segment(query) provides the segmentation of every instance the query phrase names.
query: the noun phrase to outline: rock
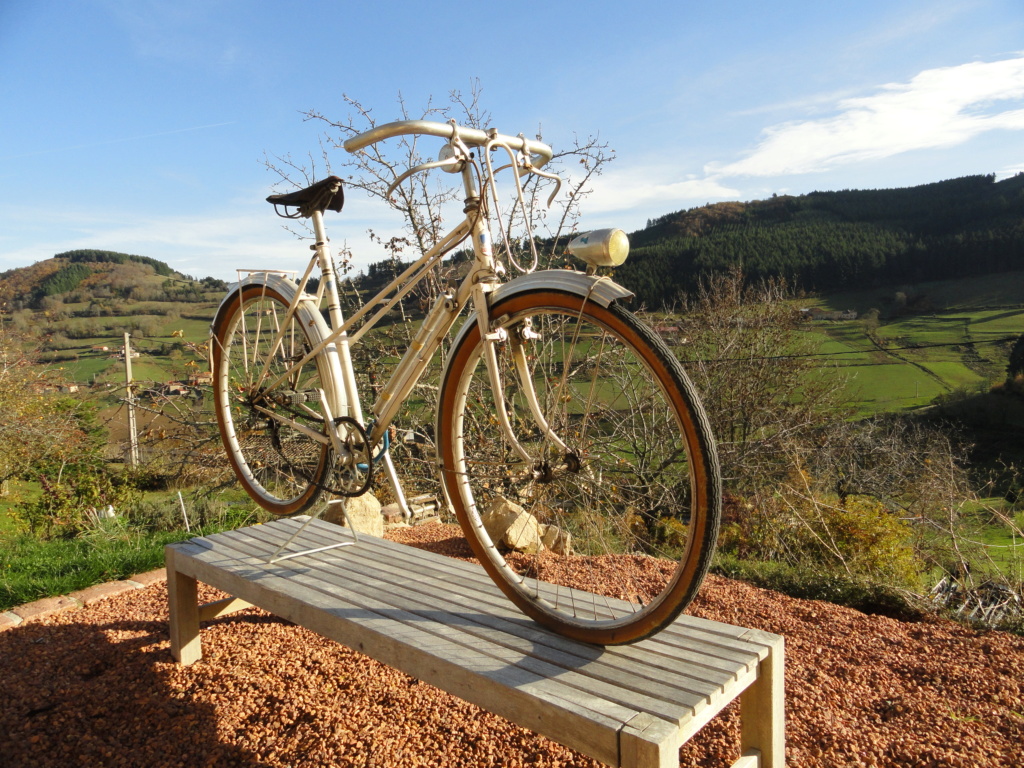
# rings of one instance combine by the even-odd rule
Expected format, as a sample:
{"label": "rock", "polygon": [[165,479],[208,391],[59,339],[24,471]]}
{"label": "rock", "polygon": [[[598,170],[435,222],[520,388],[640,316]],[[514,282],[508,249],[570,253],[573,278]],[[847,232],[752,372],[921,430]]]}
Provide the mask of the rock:
{"label": "rock", "polygon": [[554,525],[542,525],[542,542],[544,547],[559,555],[567,556],[572,554],[572,538],[570,533]]}
{"label": "rock", "polygon": [[502,543],[511,549],[530,554],[536,554],[543,550],[544,546],[541,537],[540,526],[535,517],[525,511],[513,521],[502,539]]}
{"label": "rock", "polygon": [[[352,526],[357,533],[381,537],[384,533],[384,519],[381,513],[381,503],[369,492],[359,496],[345,499],[345,512],[348,516]],[[329,504],[327,511],[321,516],[324,521],[339,525],[345,526],[346,522],[342,509],[342,504]]]}
{"label": "rock", "polygon": [[529,554],[535,554],[541,551],[544,546],[541,537],[541,526],[534,516],[528,513],[519,505],[499,497],[489,504],[482,517],[482,521],[492,541],[505,547]]}
{"label": "rock", "polygon": [[397,503],[391,503],[381,508],[381,513],[386,524],[396,524],[404,522],[404,519],[400,508]]}

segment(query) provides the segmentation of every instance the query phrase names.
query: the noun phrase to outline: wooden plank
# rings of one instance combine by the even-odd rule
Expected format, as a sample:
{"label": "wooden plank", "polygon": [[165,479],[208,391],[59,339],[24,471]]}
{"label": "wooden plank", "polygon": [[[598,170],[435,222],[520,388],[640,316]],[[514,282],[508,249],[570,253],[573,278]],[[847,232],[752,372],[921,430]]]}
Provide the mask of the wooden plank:
{"label": "wooden plank", "polygon": [[[418,628],[412,623],[402,625],[400,620],[401,616],[394,613],[385,617],[375,613],[360,600],[360,604],[349,604],[358,609],[362,619],[369,625],[377,620],[399,625],[397,634],[408,640],[423,640],[424,631]],[[293,602],[299,602],[301,607],[312,605],[326,597],[332,609],[331,614],[339,614],[346,610],[347,604],[333,595],[323,595],[315,590],[286,581],[292,593]],[[259,585],[252,585],[264,589],[272,588],[280,578],[273,575],[265,575],[259,579]],[[236,578],[228,571],[220,569],[221,583],[225,586],[231,586]],[[469,661],[467,667],[476,667],[480,669],[489,669],[499,664]],[[269,609],[297,623],[301,623],[296,616],[286,613],[271,606]],[[200,579],[204,578],[204,564],[200,562],[196,569]],[[364,643],[360,642],[355,646],[362,650],[368,650]],[[431,647],[440,648],[441,644],[433,642]],[[445,646],[443,652],[450,652],[452,648]],[[279,597],[274,592],[270,597]],[[322,632],[330,636],[332,632]],[[214,579],[217,574],[211,574]],[[260,602],[273,602],[264,600]]]}
{"label": "wooden plank", "polygon": [[171,653],[174,659],[184,665],[189,665],[199,660],[202,654],[199,624],[198,593],[196,580],[183,573],[179,572],[178,568],[183,558],[169,545],[165,550],[165,559],[166,563]]}
{"label": "wooden plank", "polygon": [[[688,709],[687,716],[691,716],[693,709],[703,706],[727,684],[734,680],[732,673],[721,673],[717,684],[693,675],[682,675],[662,670],[653,671],[627,657],[617,656],[606,649],[568,641],[523,619],[517,611],[513,612],[514,623],[488,612],[482,612],[476,602],[450,593],[443,600],[453,609],[465,608],[467,613],[458,613],[464,623],[460,629],[484,642],[501,645],[513,651],[538,657],[565,670],[585,671],[588,677],[614,684],[619,695],[628,691],[657,695],[668,701],[676,701]],[[407,601],[409,610],[426,615],[450,584],[419,572],[408,590],[403,585],[390,582],[383,586],[380,571],[349,558],[344,565],[322,564],[323,572],[336,572],[360,594],[374,595],[386,599],[381,590],[393,589]],[[641,701],[635,698],[629,705],[644,709]],[[506,599],[501,604],[515,611]]]}
{"label": "wooden plank", "polygon": [[[697,681],[696,685],[682,681],[673,681],[680,687],[678,692],[667,693],[664,676],[657,671],[645,673],[640,667],[624,672],[609,666],[614,671],[604,677],[588,669],[587,674],[621,686],[625,690],[632,689],[646,694],[653,693],[660,695],[667,700],[685,704],[690,710],[687,715],[677,718],[680,722],[691,719],[706,706],[711,706],[718,697],[725,696],[730,700],[754,678],[753,672],[756,664],[756,655],[748,659],[746,668],[741,676],[737,676],[735,668],[723,679],[717,681],[718,685],[713,685],[698,678],[690,678]],[[332,554],[326,557],[332,563],[345,562],[352,563],[357,559],[356,550],[351,549],[342,554]],[[649,704],[645,705],[643,700],[626,701],[620,698],[621,702],[648,711],[655,712],[661,716],[671,716],[668,712],[651,708]],[[438,591],[424,582],[421,574],[417,574],[417,581],[412,588],[426,588],[432,600]],[[692,696],[684,700],[679,696],[695,689],[706,697],[702,700],[694,700]],[[323,556],[311,555],[302,559],[304,563],[312,564],[313,559],[325,560]],[[567,664],[556,658],[552,660],[549,655],[547,659],[571,668],[580,664]],[[266,547],[276,548],[277,541],[270,541],[257,551],[265,551]],[[488,589],[500,595],[486,577],[484,581]],[[342,574],[341,578],[346,583],[352,579],[352,574]],[[365,556],[369,548],[359,546],[358,551]],[[363,582],[366,588],[373,589],[375,582]],[[712,716],[716,709],[700,719],[701,723]],[[448,581],[437,587],[446,592]],[[524,652],[523,645],[513,646],[516,651]],[[494,635],[489,638],[501,642],[500,635]],[[739,685],[734,690],[732,686],[721,684],[724,682]],[[312,540],[308,544],[319,544],[321,540]],[[530,642],[537,642],[537,636],[530,637]],[[533,648],[533,655],[540,655],[537,648]],[[504,598],[500,596],[501,604],[508,605]],[[552,635],[560,642],[570,642]],[[403,590],[401,594],[408,594],[413,590]],[[375,572],[371,578],[376,579],[380,574]],[[576,647],[586,647],[577,643]],[[478,606],[470,605],[474,610]],[[456,621],[450,617],[447,621]],[[508,626],[502,628],[508,632]],[[621,666],[622,659],[617,659]],[[331,567],[329,562],[325,567]]]}
{"label": "wooden plank", "polygon": [[[691,717],[694,706],[707,702],[704,696],[691,697],[682,705],[667,699],[658,698],[647,692],[631,691],[574,669],[551,662],[550,656],[536,653],[530,642],[515,642],[510,634],[507,639],[513,642],[499,643],[489,641],[487,628],[474,623],[475,613],[453,613],[447,600],[444,608],[439,608],[437,597],[444,592],[433,590],[429,604],[402,590],[391,591],[383,590],[370,578],[363,578],[354,570],[342,574],[344,582],[358,593],[360,605],[382,613],[394,609],[433,623],[432,632],[448,641],[491,657],[504,664],[517,666],[546,679],[553,679],[589,697],[594,696],[635,710],[646,711],[659,717],[676,721]],[[323,588],[325,571],[319,569],[313,572],[296,574],[293,578],[296,582],[312,588]],[[309,558],[302,559],[309,565]]]}
{"label": "wooden plank", "polygon": [[200,622],[206,622],[253,606],[249,603],[241,599],[229,597],[221,600],[200,605],[198,611],[198,617]]}
{"label": "wooden plank", "polygon": [[772,642],[773,647],[770,655],[759,664],[757,681],[741,694],[741,750],[745,753],[748,749],[760,752],[760,765],[764,768],[782,768],[785,764],[784,650],[784,638],[750,629],[752,633],[757,632],[764,642]]}
{"label": "wooden plank", "polygon": [[[385,584],[400,590],[405,597],[420,596],[428,604],[435,601],[439,589],[445,593],[445,604],[452,606],[459,606],[473,612],[474,618],[487,626],[519,635],[533,643],[550,648],[553,653],[563,652],[575,656],[580,662],[595,661],[602,658],[619,657],[618,664],[640,675],[649,670],[647,666],[631,660],[636,654],[619,654],[614,647],[604,648],[577,643],[542,629],[538,625],[524,617],[497,589],[487,578],[482,584],[483,590],[459,589],[446,573],[438,574],[423,570],[412,573],[403,571],[385,572],[379,567],[388,563],[375,558],[375,553],[362,550],[362,559],[311,556],[323,571],[343,583],[354,578],[369,586]],[[664,679],[663,669],[657,669],[650,679],[656,681]],[[735,675],[731,668],[729,672],[719,672],[722,682],[731,678]],[[482,597],[489,598],[485,604]]]}
{"label": "wooden plank", "polygon": [[[493,585],[489,583],[489,580],[486,580],[486,588],[492,591],[497,594],[497,598],[503,606],[511,607],[507,602],[504,597],[497,590]],[[756,664],[756,656],[752,658],[744,658],[746,669],[741,672],[750,671]],[[353,558],[350,556],[336,556],[341,559],[335,559],[336,562],[341,561],[346,561],[351,562]],[[445,583],[441,586],[444,587],[453,583],[449,574],[445,574]],[[728,668],[731,672],[728,674],[735,676],[735,665]],[[695,660],[699,663],[702,659],[702,658],[695,659],[691,658],[689,659],[691,663]],[[657,679],[663,676],[657,675],[651,675],[651,679]],[[307,563],[310,562],[308,557],[305,557],[301,559]],[[379,573],[375,573],[373,579],[379,579]],[[344,575],[343,579],[351,579],[350,575]],[[359,550],[366,553],[366,549],[361,547],[360,546]],[[667,655],[665,658],[675,660],[672,656]],[[683,648],[682,653],[689,653],[689,651]],[[537,641],[537,637],[531,638],[530,639],[535,642]],[[475,600],[479,600],[478,596],[474,595],[473,598]],[[314,541],[310,544],[318,544],[318,541]],[[277,542],[271,542],[270,544],[275,546]],[[708,689],[703,689],[702,693],[703,692],[709,692]],[[443,558],[445,559],[451,562],[451,558]],[[347,552],[354,552],[354,550],[347,550]],[[422,574],[420,574],[418,578],[422,579]],[[681,651],[676,650],[677,655]],[[449,598],[453,597],[450,593]],[[471,607],[477,607],[475,604]],[[436,559],[436,555],[432,557]],[[642,653],[645,651],[638,651]],[[649,656],[648,658],[648,665],[649,663]],[[735,659],[733,659],[733,664],[735,661]],[[261,526],[265,528],[267,526]],[[401,548],[404,549],[409,549],[407,548]],[[478,570],[478,566],[476,566]]]}
{"label": "wooden plank", "polygon": [[[753,651],[759,659],[767,654],[767,650],[755,644],[731,642],[744,630],[693,617],[683,616],[671,627],[646,643],[640,654],[662,653],[666,664],[670,665],[681,658],[687,662],[687,667],[693,664],[708,665],[735,673],[737,661],[742,661],[746,671],[756,665],[758,659],[747,656]],[[490,584],[490,580],[478,565],[441,557],[452,565],[448,566],[483,583],[490,592],[488,596],[491,605],[511,606],[502,593]],[[418,558],[417,564],[430,563],[425,558],[439,559],[437,555],[383,540],[377,539],[378,546],[389,550],[395,559]],[[618,652],[624,654],[635,653],[636,646],[617,646]],[[707,652],[698,657],[689,657],[689,648],[699,648]],[[716,626],[729,627],[729,633],[708,631]],[[446,575],[455,590],[461,580]],[[315,535],[321,532],[311,525],[308,530],[313,529]],[[319,539],[310,539],[307,544],[315,544]],[[684,625],[687,631],[679,632],[677,628]],[[329,524],[321,523],[325,527],[334,527]]]}
{"label": "wooden plank", "polygon": [[623,768],[678,768],[679,747],[683,743],[678,736],[678,730],[645,714],[641,714],[625,725],[620,735],[620,752],[619,765]]}
{"label": "wooden plank", "polygon": [[761,754],[756,750],[749,750],[742,755],[730,768],[762,768],[763,764],[761,760]]}
{"label": "wooden plank", "polygon": [[[627,679],[610,678],[611,682],[645,692],[666,683],[678,687],[680,692],[696,692],[708,697],[722,691],[722,686],[736,680],[735,665],[727,671],[699,677],[690,669],[680,674],[660,668],[652,668],[635,661],[636,653],[618,653],[616,648],[601,649],[569,641],[540,628],[531,621],[522,626],[523,617],[486,578],[486,589],[498,596],[499,609],[509,611],[519,625],[512,626],[492,614],[493,608],[487,607],[487,613],[481,613],[478,604],[455,594],[449,588],[450,581],[433,581],[432,577],[421,572],[413,575],[382,575],[379,570],[367,570],[362,577],[341,569],[348,568],[360,569],[352,549],[348,555],[325,558],[318,555],[309,557],[324,561],[319,565],[329,571],[337,570],[345,584],[354,578],[368,589],[385,582],[403,590],[401,594],[409,597],[422,592],[426,601],[434,601],[439,590],[445,593],[446,604],[462,606],[474,612],[473,621],[500,630],[521,641],[513,647],[521,651],[525,642],[535,644],[533,653],[574,668],[589,662],[599,664],[594,669],[588,668],[588,673],[600,677],[602,669],[615,670],[611,673]],[[479,627],[470,629],[497,642],[502,642],[502,636]],[[746,659],[751,672],[756,662],[756,655]],[[580,657],[579,649],[591,649],[586,659]],[[562,650],[571,656],[571,660],[557,658]],[[682,702],[689,706],[695,705],[692,698]],[[364,556],[367,549],[360,548]]]}

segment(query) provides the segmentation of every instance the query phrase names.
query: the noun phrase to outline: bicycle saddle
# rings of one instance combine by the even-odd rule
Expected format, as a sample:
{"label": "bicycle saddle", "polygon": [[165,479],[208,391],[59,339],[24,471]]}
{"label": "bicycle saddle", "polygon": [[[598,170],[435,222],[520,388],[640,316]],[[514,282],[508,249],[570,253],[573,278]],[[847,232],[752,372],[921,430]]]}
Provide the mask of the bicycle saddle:
{"label": "bicycle saddle", "polygon": [[[314,211],[323,212],[328,209],[340,213],[344,204],[344,196],[342,179],[336,176],[330,176],[303,189],[287,193],[270,195],[266,198],[269,203],[273,204],[278,215],[289,218],[310,217]],[[276,210],[278,206],[298,208],[295,213],[282,213]]]}

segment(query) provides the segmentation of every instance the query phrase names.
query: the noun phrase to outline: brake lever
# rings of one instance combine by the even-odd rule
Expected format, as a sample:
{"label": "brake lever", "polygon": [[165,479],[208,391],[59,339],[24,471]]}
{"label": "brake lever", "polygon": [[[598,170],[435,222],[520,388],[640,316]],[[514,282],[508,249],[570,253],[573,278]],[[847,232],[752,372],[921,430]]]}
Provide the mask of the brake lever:
{"label": "brake lever", "polygon": [[464,162],[458,155],[425,163],[409,169],[397,178],[389,187],[386,193],[386,197],[390,198],[395,189],[404,181],[411,176],[422,171],[449,166],[456,166]]}

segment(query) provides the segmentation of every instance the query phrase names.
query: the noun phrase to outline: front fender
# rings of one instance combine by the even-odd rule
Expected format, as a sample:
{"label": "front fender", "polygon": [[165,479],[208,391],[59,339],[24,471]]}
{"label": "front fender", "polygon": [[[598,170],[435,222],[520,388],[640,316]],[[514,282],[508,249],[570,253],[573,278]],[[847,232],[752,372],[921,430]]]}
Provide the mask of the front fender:
{"label": "front fender", "polygon": [[523,276],[502,285],[490,294],[492,304],[513,295],[538,288],[544,288],[577,295],[594,302],[605,308],[616,301],[630,299],[635,295],[609,278],[593,276],[570,270],[542,270]]}
{"label": "front fender", "polygon": [[[489,304],[493,306],[510,297],[536,289],[547,289],[575,295],[606,308],[615,302],[632,298],[634,294],[608,278],[601,278],[570,270],[544,270],[525,275],[502,285],[489,294]],[[476,323],[476,313],[471,313],[453,340],[452,349],[456,348],[463,338]]]}

